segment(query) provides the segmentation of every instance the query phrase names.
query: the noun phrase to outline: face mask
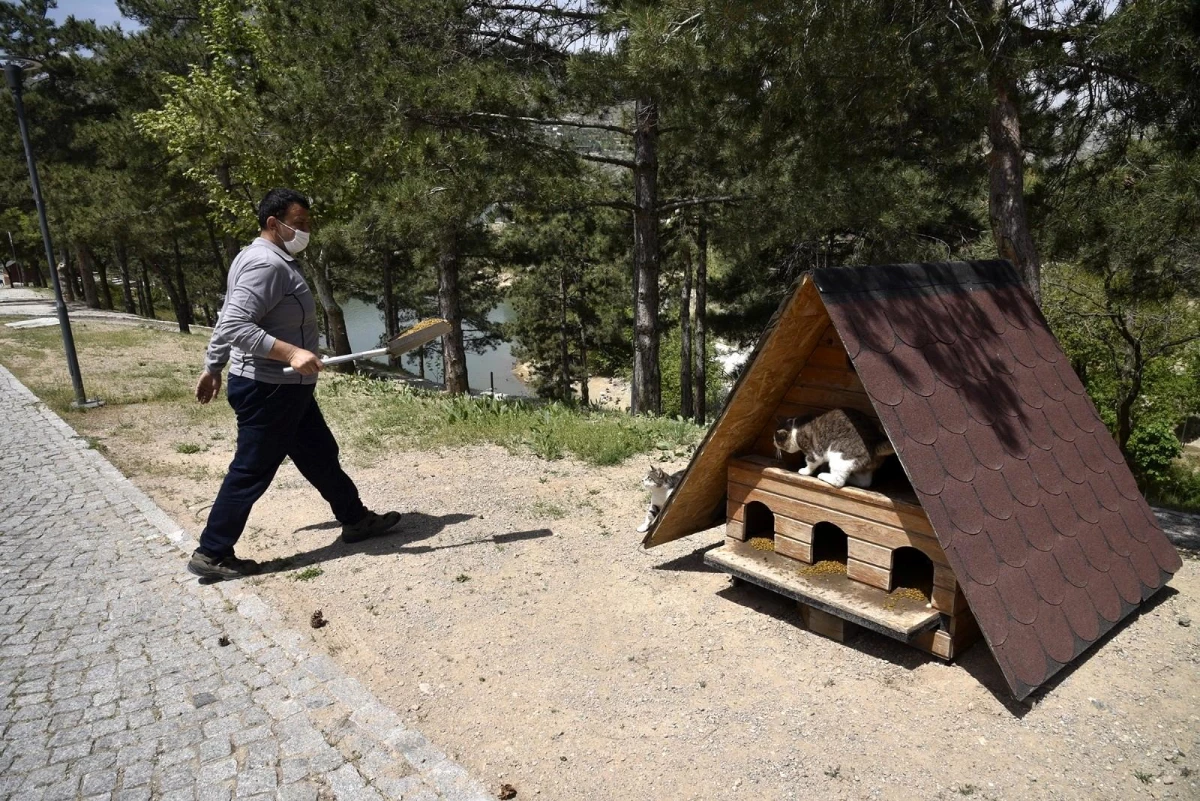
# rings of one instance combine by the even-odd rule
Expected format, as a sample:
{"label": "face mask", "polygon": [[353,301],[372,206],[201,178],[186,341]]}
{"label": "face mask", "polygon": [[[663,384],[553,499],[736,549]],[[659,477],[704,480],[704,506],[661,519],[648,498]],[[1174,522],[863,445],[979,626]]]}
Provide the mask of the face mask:
{"label": "face mask", "polygon": [[288,228],[294,232],[294,237],[290,240],[284,243],[285,248],[290,254],[295,255],[300,253],[307,247],[310,237],[310,233],[293,228],[284,223],[280,222],[281,225]]}

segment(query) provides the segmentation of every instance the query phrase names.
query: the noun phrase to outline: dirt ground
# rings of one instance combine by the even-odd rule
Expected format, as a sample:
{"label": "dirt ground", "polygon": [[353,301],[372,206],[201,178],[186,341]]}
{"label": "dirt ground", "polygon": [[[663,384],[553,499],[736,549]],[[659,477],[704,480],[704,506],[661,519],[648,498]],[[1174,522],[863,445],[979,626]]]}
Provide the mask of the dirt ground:
{"label": "dirt ground", "polygon": [[[703,565],[702,555],[723,537],[717,529],[646,552],[634,530],[643,517],[645,459],[602,470],[569,461],[547,462],[482,445],[442,452],[343,453],[369,507],[406,513],[400,533],[351,547],[340,545],[327,507],[289,464],[254,510],[238,555],[275,561],[277,571],[252,580],[270,603],[417,728],[491,786],[513,784],[520,799],[956,799],[1075,799],[1200,798],[1200,562],[1191,553],[1169,587],[1028,704],[1011,703],[998,669],[982,642],[950,665],[869,632],[844,646],[804,631],[791,602],[755,587],[739,586]],[[184,402],[113,407],[70,420],[192,534],[198,535],[233,448],[233,418],[222,400],[221,409],[201,412]],[[317,608],[331,622],[317,631],[307,625]]]}

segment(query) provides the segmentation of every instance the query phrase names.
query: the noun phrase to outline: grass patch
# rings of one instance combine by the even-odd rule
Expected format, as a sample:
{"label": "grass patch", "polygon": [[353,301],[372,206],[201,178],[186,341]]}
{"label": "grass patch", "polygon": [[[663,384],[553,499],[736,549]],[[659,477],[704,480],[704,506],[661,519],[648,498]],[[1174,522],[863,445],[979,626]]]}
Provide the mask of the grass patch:
{"label": "grass patch", "polygon": [[175,452],[182,454],[195,454],[200,452],[204,449],[199,445],[189,442],[187,443],[177,443],[175,446]]}
{"label": "grass patch", "polygon": [[565,404],[479,398],[450,397],[413,390],[403,385],[338,374],[319,383],[319,397],[328,418],[342,420],[355,446],[369,450],[398,447],[423,448],[487,443],[500,445],[514,452],[526,452],[551,461],[569,455],[596,466],[617,465],[633,455],[656,452],[663,459],[688,455],[704,433],[702,428],[681,419],[633,417],[618,412],[581,408]]}
{"label": "grass patch", "polygon": [[566,510],[562,507],[554,503],[539,500],[532,505],[531,510],[535,515],[540,518],[560,519],[566,516]]}
{"label": "grass patch", "polygon": [[324,574],[324,570],[315,566],[311,566],[297,572],[292,575],[293,580],[300,581],[310,581]]}
{"label": "grass patch", "polygon": [[1133,773],[1134,777],[1140,782],[1144,784],[1150,784],[1153,780],[1154,776],[1152,774],[1139,770],[1135,770]]}
{"label": "grass patch", "polygon": [[[317,388],[324,413],[347,454],[364,459],[383,450],[417,450],[494,443],[519,454],[533,454],[549,462],[569,456],[596,466],[615,465],[642,453],[662,462],[687,457],[703,435],[703,428],[677,418],[632,417],[620,412],[536,401],[454,397],[411,389],[399,383],[326,372]],[[120,441],[161,442],[165,426],[174,425],[190,439],[180,444],[204,447],[206,431],[232,431],[233,416],[224,398],[201,407],[194,399],[195,382],[201,368],[207,337],[76,320],[74,330],[85,385],[90,396],[103,398],[107,406],[95,411],[72,408],[74,397],[57,328],[9,329],[0,326],[0,353],[6,366],[53,410],[68,419],[82,434],[98,434],[120,423],[121,435],[107,443],[118,456]],[[162,448],[178,448],[176,435],[162,443]]]}
{"label": "grass patch", "polygon": [[[89,321],[73,321],[73,328],[84,384],[89,396],[102,398],[108,408],[147,403],[175,403],[192,399],[195,381],[201,367],[206,339],[201,336],[187,336],[155,329],[105,325]],[[86,415],[89,411],[74,408],[72,404],[75,399],[58,328],[10,329],[0,326],[0,344],[5,354],[4,364],[59,415]]]}

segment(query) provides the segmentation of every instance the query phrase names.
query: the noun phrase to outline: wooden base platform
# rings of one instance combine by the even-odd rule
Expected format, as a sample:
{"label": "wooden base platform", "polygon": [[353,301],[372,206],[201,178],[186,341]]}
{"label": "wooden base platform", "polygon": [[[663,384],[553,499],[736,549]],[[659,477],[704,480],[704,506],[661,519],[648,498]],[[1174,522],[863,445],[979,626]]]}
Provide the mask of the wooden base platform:
{"label": "wooden base platform", "polygon": [[745,543],[728,540],[723,547],[706,553],[705,562],[733,576],[789,597],[815,610],[904,642],[918,645],[923,635],[936,631],[942,625],[942,614],[920,601],[892,596],[883,590],[856,581],[843,574],[806,574],[801,571],[804,565],[793,559],[768,551],[755,550]]}

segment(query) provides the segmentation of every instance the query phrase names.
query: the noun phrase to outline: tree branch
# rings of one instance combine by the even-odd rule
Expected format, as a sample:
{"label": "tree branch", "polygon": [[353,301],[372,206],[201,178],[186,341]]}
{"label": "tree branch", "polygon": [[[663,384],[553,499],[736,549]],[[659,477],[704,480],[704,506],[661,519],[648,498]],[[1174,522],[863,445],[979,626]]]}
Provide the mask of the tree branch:
{"label": "tree branch", "polygon": [[535,6],[507,3],[495,3],[484,1],[480,5],[489,9],[497,11],[508,11],[520,13],[531,13],[558,19],[567,19],[592,22],[600,20],[603,15],[598,13],[573,10],[545,4]]}
{"label": "tree branch", "polygon": [[561,126],[592,130],[604,130],[632,136],[635,131],[618,126],[596,123],[588,123],[556,118],[551,119],[483,112],[471,112],[468,116],[516,121],[545,126]]}
{"label": "tree branch", "polygon": [[663,214],[683,208],[692,206],[701,205],[725,203],[736,203],[747,199],[747,196],[722,196],[704,197],[674,200],[659,204],[656,209],[659,214]]}
{"label": "tree branch", "polygon": [[632,170],[636,168],[636,164],[631,160],[581,153],[574,151],[567,151],[557,148],[549,148],[562,153],[569,153],[583,160],[593,162],[613,165]]}

